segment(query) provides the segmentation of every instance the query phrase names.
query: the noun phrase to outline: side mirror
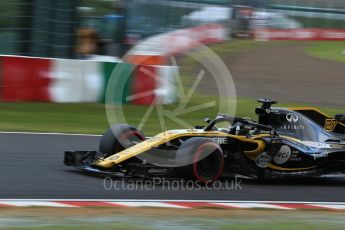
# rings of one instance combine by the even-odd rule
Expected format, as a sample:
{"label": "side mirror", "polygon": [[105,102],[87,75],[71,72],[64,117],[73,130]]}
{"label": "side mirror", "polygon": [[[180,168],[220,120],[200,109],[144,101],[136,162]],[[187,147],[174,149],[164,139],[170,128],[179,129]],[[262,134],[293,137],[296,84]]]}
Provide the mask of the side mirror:
{"label": "side mirror", "polygon": [[337,114],[336,116],[335,114],[335,119],[339,122],[345,124],[345,114]]}
{"label": "side mirror", "polygon": [[211,124],[211,119],[210,118],[206,118],[204,119],[205,123],[209,124],[210,122]]}

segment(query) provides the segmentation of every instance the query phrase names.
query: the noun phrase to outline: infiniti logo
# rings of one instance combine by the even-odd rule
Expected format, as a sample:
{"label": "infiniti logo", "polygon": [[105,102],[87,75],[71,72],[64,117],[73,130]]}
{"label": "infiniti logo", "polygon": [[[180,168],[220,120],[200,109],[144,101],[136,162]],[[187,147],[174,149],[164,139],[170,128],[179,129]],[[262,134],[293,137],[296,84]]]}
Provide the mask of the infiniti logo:
{"label": "infiniti logo", "polygon": [[287,121],[289,121],[290,123],[294,122],[292,123],[296,123],[299,119],[298,115],[292,113],[288,113],[286,116]]}

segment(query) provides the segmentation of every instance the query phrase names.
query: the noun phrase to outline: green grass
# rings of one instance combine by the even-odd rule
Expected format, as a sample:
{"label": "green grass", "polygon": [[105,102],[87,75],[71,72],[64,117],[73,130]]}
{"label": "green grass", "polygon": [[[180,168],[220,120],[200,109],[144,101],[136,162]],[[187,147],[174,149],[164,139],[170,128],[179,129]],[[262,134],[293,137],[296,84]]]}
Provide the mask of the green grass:
{"label": "green grass", "polygon": [[261,223],[254,223],[256,224],[245,223],[225,226],[220,229],[227,230],[235,229],[238,230],[264,230],[271,229],[280,230],[301,229],[306,229],[323,230],[340,229],[340,225],[339,225],[335,223],[316,223],[299,221],[295,222],[281,222],[269,221],[271,222]]}
{"label": "green grass", "polygon": [[310,44],[312,45],[308,48],[306,50],[307,53],[315,57],[329,60],[341,62],[345,62],[345,42],[315,42]]}
{"label": "green grass", "polygon": [[322,221],[317,220],[313,220],[309,218],[303,219],[302,218],[294,219],[288,217],[289,220],[284,221],[282,217],[278,217],[278,219],[258,218],[252,217],[251,221],[246,220],[243,218],[230,218],[229,219],[209,218],[197,219],[177,217],[172,220],[172,219],[163,218],[163,220],[159,220],[152,218],[152,220],[148,219],[141,219],[145,224],[143,225],[138,223],[130,224],[124,224],[122,220],[120,223],[107,224],[101,223],[96,224],[94,223],[90,224],[84,223],[75,223],[56,225],[35,226],[28,226],[0,228],[3,230],[34,230],[32,229],[41,230],[77,230],[81,229],[86,230],[93,230],[100,229],[109,230],[113,229],[126,230],[133,230],[160,229],[164,226],[169,226],[169,229],[191,228],[192,229],[215,229],[228,230],[232,229],[241,230],[257,230],[274,229],[278,230],[299,229],[333,230],[341,229],[343,225],[343,221],[339,220],[341,218],[332,218],[339,222],[327,221],[323,219]]}
{"label": "green grass", "polygon": [[120,230],[147,230],[151,228],[149,228],[138,225],[124,224],[116,224],[108,225],[104,224],[92,225],[89,224],[85,225],[74,225],[66,226],[62,225],[52,226],[36,227],[38,226],[32,227],[20,227],[0,228],[0,229],[5,230],[81,230],[79,229],[88,230],[96,230],[100,229],[105,230],[111,230],[115,229]]}
{"label": "green grass", "polygon": [[[5,131],[65,132],[70,133],[87,133],[98,134],[103,133],[108,126],[108,122],[105,110],[104,105],[100,104],[59,104],[37,103],[1,103],[0,118],[0,130]],[[213,108],[205,109],[198,111],[184,114],[178,117],[188,124],[195,125],[202,125],[205,117],[213,118],[218,112],[217,106]],[[125,105],[123,107],[126,120],[119,123],[126,123],[138,125],[148,108],[147,106]],[[237,112],[237,116],[246,117],[251,117],[255,119],[254,109],[259,105],[254,99],[238,99]],[[156,111],[153,111],[152,115],[148,118],[143,130],[146,135],[153,135],[162,131]],[[217,97],[205,96],[197,96],[191,100],[187,107],[191,107],[197,105],[214,100],[217,101]],[[333,108],[317,107],[331,115],[338,113],[343,113],[345,109],[337,108]],[[166,122],[166,129],[172,129],[183,128],[180,124],[168,119]],[[278,105],[285,107],[295,106],[303,106],[306,104],[288,103],[282,103]],[[177,105],[164,106],[165,110],[170,111],[175,109]]]}
{"label": "green grass", "polygon": [[7,131],[35,131],[58,132],[81,133],[101,133],[107,126],[104,106],[100,104],[62,104],[40,103],[0,103],[1,110],[0,111],[0,130]]}
{"label": "green grass", "polygon": [[[218,228],[222,230],[234,229],[239,230],[257,230],[274,229],[279,230],[300,229],[304,229],[327,230],[335,230],[340,229],[342,225],[334,224],[318,224],[298,222],[299,223],[284,223],[278,224],[280,223],[252,224],[244,224],[246,223],[238,224],[234,224],[228,225]],[[32,229],[39,230],[77,230],[81,229],[86,230],[94,230],[98,229],[111,230],[115,229],[122,230],[132,230],[155,229],[160,229],[158,228],[149,228],[137,225],[122,225],[118,224],[110,225],[105,225],[99,224],[101,225],[87,226],[60,226],[38,227],[33,228],[27,227],[3,228],[3,230],[34,230]],[[206,229],[205,227],[201,229]]]}

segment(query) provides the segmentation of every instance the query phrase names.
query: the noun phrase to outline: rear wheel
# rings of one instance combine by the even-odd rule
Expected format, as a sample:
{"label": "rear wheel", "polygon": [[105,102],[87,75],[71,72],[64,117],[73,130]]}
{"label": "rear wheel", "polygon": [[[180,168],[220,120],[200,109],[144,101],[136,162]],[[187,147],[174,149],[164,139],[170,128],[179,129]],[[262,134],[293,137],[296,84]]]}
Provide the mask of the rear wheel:
{"label": "rear wheel", "polygon": [[208,139],[199,137],[195,137],[187,140],[181,145],[177,153],[176,157],[178,161],[182,159],[189,165],[177,168],[179,176],[189,179],[195,180],[205,184],[214,182],[222,175],[224,166],[224,156],[222,150],[218,144]]}
{"label": "rear wheel", "polygon": [[116,124],[118,125],[114,125],[105,132],[101,138],[99,145],[99,151],[107,156],[109,156],[119,152],[136,144],[145,140],[145,136],[139,131],[134,127],[129,125],[123,124]]}

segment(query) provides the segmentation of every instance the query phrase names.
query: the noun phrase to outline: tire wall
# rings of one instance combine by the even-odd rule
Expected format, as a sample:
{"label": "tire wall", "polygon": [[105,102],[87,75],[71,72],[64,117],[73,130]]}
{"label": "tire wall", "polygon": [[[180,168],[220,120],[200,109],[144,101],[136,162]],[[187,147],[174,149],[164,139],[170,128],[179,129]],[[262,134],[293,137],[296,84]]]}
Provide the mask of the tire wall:
{"label": "tire wall", "polygon": [[[171,75],[169,68],[174,69],[174,67],[168,66],[153,66],[137,65],[125,63],[105,62],[86,60],[58,59],[16,56],[0,56],[0,99],[4,102],[44,102],[67,103],[90,102],[104,102],[108,82],[110,78],[116,78],[116,81],[125,81],[125,89],[122,90],[120,98],[111,99],[117,103],[127,103],[147,105],[153,103],[170,103],[174,102],[176,98],[175,93],[171,91],[171,81],[161,81],[158,79],[168,79]],[[151,92],[153,94],[140,99],[129,101],[125,100],[129,95]],[[140,71],[141,68],[148,69],[155,76],[150,76]],[[117,74],[113,71],[119,64],[122,69],[121,74]],[[169,90],[162,93],[162,90]]]}

